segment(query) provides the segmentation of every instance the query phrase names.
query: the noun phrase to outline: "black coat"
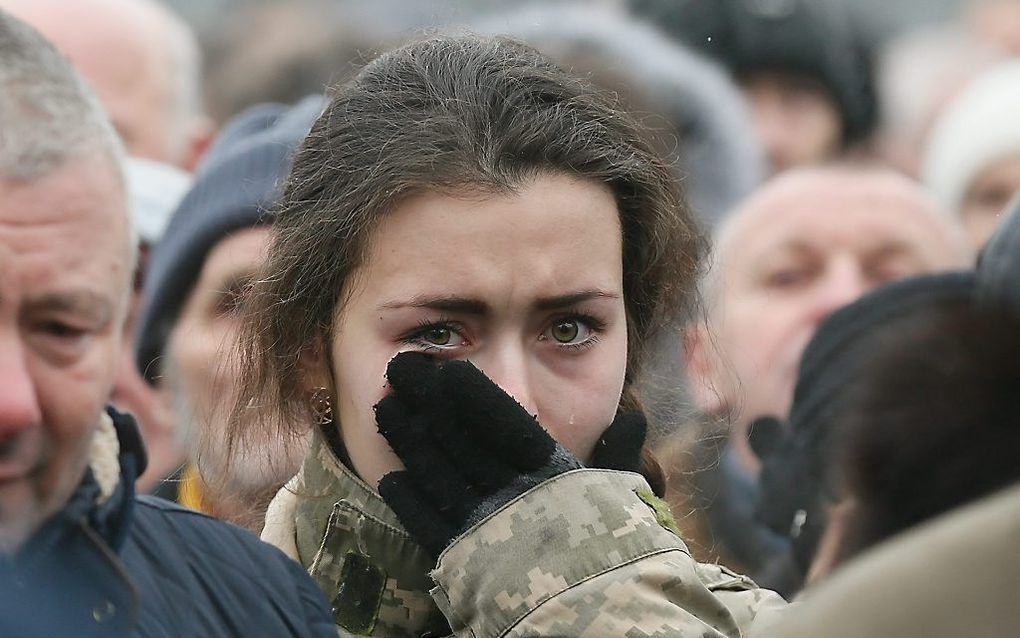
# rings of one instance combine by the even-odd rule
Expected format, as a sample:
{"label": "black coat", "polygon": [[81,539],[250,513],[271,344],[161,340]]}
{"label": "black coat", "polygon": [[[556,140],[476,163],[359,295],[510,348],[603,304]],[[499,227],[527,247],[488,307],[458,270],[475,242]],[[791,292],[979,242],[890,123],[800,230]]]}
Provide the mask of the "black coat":
{"label": "black coat", "polygon": [[111,411],[120,444],[120,482],[112,498],[97,506],[99,487],[90,469],[65,508],[32,537],[16,558],[0,561],[0,636],[88,636],[246,637],[336,636],[334,625],[323,594],[300,566],[244,530],[154,497],[134,495],[134,479],[144,465],[144,452],[133,420]]}

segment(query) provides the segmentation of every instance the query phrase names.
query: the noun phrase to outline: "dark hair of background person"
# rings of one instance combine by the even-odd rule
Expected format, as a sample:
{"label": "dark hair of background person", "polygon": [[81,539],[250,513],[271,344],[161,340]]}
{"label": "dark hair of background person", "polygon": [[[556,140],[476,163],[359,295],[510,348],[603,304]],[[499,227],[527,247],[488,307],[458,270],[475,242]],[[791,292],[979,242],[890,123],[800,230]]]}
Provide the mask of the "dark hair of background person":
{"label": "dark hair of background person", "polygon": [[878,121],[871,44],[854,21],[847,6],[826,0],[628,0],[627,4],[635,14],[657,25],[670,35],[724,64],[739,81],[763,72],[782,72],[811,79],[832,96],[838,106],[843,122],[843,144],[847,146],[868,139]]}
{"label": "dark hair of background person", "polygon": [[749,441],[762,463],[755,517],[765,525],[791,540],[789,559],[772,563],[754,577],[789,596],[801,588],[815,561],[820,542],[829,523],[829,508],[844,499],[845,491],[837,460],[842,449],[846,416],[859,410],[848,390],[868,381],[861,369],[889,338],[895,339],[903,322],[954,305],[973,303],[977,282],[973,272],[963,271],[918,276],[887,284],[833,313],[821,323],[802,355],[790,414],[785,425],[769,418],[756,420],[748,431]]}
{"label": "dark hair of background person", "polygon": [[855,500],[837,560],[848,558],[899,532],[1020,480],[1020,465],[1017,461],[1020,439],[1020,316],[1003,306],[974,304],[958,301],[906,316],[884,330],[858,380],[847,389],[855,409],[845,413],[837,426],[844,432],[841,464],[846,494]]}
{"label": "dark hair of background person", "polygon": [[[463,36],[430,38],[404,46],[374,60],[353,81],[337,89],[295,157],[294,166],[278,208],[277,238],[269,253],[264,276],[253,287],[240,338],[242,375],[235,418],[252,402],[260,407],[261,427],[301,428],[312,417],[300,378],[299,359],[304,351],[330,343],[336,313],[351,292],[352,277],[365,259],[370,239],[381,218],[411,195],[426,191],[463,195],[511,194],[536,175],[548,172],[570,175],[608,185],[617,200],[623,238],[624,291],[628,328],[628,359],[621,409],[640,408],[631,384],[644,359],[646,342],[693,302],[705,244],[669,164],[654,151],[636,122],[618,107],[613,96],[562,70],[533,48],[507,39]],[[232,440],[245,435],[232,418]],[[662,486],[661,475],[649,480]]]}

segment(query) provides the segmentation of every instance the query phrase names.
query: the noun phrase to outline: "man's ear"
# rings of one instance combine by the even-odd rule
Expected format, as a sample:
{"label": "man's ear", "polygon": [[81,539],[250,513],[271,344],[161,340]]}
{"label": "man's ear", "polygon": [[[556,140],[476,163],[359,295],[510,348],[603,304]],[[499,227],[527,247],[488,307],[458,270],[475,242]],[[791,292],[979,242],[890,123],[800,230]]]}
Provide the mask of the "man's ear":
{"label": "man's ear", "polygon": [[724,408],[724,401],[719,391],[718,364],[718,354],[707,325],[703,320],[688,326],[683,338],[684,352],[684,371],[690,393],[698,409],[705,414],[720,414]]}
{"label": "man's ear", "polygon": [[212,120],[204,115],[192,119],[188,126],[187,137],[183,151],[179,158],[178,167],[192,174],[210,146],[216,132],[216,128]]}

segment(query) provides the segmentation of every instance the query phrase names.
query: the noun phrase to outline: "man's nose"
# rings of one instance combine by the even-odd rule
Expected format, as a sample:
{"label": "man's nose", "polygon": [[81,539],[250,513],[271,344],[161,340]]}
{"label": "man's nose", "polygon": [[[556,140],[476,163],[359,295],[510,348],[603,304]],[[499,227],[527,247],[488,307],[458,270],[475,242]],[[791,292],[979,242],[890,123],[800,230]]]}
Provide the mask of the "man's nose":
{"label": "man's nose", "polygon": [[35,425],[41,421],[41,411],[34,382],[27,364],[25,349],[19,337],[0,331],[0,440],[6,440]]}
{"label": "man's nose", "polygon": [[868,283],[858,264],[851,260],[843,260],[832,264],[821,281],[814,306],[812,319],[816,323],[820,322],[833,312],[859,298],[866,293],[869,287]]}
{"label": "man's nose", "polygon": [[538,416],[538,410],[530,380],[526,354],[522,346],[518,344],[506,344],[492,348],[471,358],[475,365],[504,391],[511,396],[531,415]]}

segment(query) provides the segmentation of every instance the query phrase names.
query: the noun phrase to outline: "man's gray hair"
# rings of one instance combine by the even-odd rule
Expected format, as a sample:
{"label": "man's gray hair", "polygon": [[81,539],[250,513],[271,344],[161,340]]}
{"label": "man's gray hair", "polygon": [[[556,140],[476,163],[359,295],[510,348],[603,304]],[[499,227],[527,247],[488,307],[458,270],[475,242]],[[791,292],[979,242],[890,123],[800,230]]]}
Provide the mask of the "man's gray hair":
{"label": "man's gray hair", "polygon": [[119,172],[122,146],[105,113],[94,94],[63,56],[35,30],[4,11],[0,11],[0,178],[30,180],[43,176],[72,158],[99,154],[109,157],[114,168]]}

